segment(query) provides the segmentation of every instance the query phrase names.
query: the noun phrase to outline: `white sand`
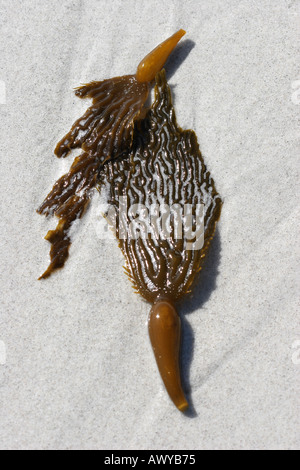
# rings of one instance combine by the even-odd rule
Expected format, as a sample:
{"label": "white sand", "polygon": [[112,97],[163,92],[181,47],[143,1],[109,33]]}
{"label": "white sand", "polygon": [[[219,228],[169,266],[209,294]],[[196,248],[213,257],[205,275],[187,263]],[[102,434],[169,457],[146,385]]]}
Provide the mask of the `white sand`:
{"label": "white sand", "polygon": [[[299,263],[299,238],[297,234],[297,173],[299,154],[299,129],[295,118],[299,115],[300,98],[299,51],[297,47],[299,24],[299,2],[288,0],[195,0],[175,1],[93,0],[9,1],[1,0],[0,4],[1,46],[0,78],[1,152],[1,232],[0,403],[0,449],[290,449],[299,448],[299,349],[300,331],[297,325],[297,267]],[[47,230],[56,224],[36,214],[35,210],[57,178],[69,168],[72,158],[62,161],[53,157],[54,146],[87,106],[72,94],[72,88],[82,83],[134,72],[137,64],[155,45],[181,27],[187,30],[186,38],[167,66],[179,125],[196,130],[202,151],[224,202],[219,230],[193,300],[189,299],[180,307],[184,318],[183,357],[183,380],[193,410],[185,417],[171,403],[160,380],[148,338],[146,323],[149,306],[134,294],[122,270],[122,257],[115,242],[97,239],[94,218],[97,208],[97,200],[78,229],[66,267],[44,283],[35,280],[47,265],[49,244],[42,239]]]}

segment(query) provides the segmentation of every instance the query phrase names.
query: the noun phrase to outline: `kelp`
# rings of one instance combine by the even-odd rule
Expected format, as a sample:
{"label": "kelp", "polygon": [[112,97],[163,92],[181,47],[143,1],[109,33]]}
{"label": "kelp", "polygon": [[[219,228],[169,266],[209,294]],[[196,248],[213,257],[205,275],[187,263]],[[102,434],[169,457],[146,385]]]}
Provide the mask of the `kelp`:
{"label": "kelp", "polygon": [[[56,146],[55,153],[59,158],[64,158],[74,149],[81,149],[82,153],[74,161],[69,172],[58,180],[40,207],[38,212],[47,216],[54,215],[59,219],[56,229],[48,232],[46,238],[51,244],[51,263],[41,278],[47,278],[55,270],[63,266],[68,256],[70,242],[70,229],[75,220],[81,218],[85,211],[95,188],[102,192],[104,187],[110,211],[105,215],[113,230],[126,260],[125,271],[136,292],[151,304],[148,326],[150,339],[160,373],[170,397],[179,410],[184,411],[188,405],[181,383],[179,362],[181,322],[175,306],[178,301],[192,291],[197,276],[202,268],[207,251],[215,233],[216,225],[221,213],[222,202],[200,151],[196,135],[193,130],[182,130],[177,123],[165,71],[160,71],[166,59],[184,33],[180,30],[156,48],[139,64],[136,74],[91,83],[77,88],[75,93],[79,98],[92,98],[92,104],[83,116],[74,123],[71,129]],[[145,105],[153,78],[155,77],[155,99],[149,110]]]}

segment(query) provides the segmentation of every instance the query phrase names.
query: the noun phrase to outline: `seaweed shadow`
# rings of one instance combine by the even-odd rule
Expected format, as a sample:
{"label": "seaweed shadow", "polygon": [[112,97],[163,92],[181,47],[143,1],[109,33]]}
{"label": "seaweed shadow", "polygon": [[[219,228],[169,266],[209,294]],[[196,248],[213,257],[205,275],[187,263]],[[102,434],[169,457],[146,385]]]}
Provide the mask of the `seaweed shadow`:
{"label": "seaweed shadow", "polygon": [[204,266],[200,273],[191,295],[184,299],[184,303],[179,303],[179,310],[182,321],[182,337],[181,360],[182,380],[189,399],[190,406],[185,415],[188,417],[196,417],[197,415],[191,399],[190,374],[191,365],[193,360],[194,346],[195,337],[192,329],[187,321],[185,316],[201,308],[209,298],[212,293],[216,288],[216,283],[221,255],[221,242],[218,227],[217,227],[214,238],[208,251]]}
{"label": "seaweed shadow", "polygon": [[186,39],[178,44],[176,47],[176,53],[172,53],[168,59],[164,67],[166,69],[167,79],[169,81],[171,77],[175,74],[176,71],[181,65],[195,46],[195,42],[189,39]]}

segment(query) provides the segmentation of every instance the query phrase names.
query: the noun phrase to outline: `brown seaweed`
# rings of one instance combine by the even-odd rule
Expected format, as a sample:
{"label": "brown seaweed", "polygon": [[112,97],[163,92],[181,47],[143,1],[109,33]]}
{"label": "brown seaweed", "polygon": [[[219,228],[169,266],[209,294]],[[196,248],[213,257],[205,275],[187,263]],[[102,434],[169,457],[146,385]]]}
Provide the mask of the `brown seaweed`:
{"label": "brown seaweed", "polygon": [[[97,187],[100,192],[104,185],[110,209],[107,218],[113,227],[126,262],[125,270],[136,292],[152,305],[148,321],[149,336],[161,376],[170,397],[179,410],[184,411],[188,406],[181,383],[179,361],[181,321],[176,309],[177,302],[192,290],[210,244],[221,212],[222,202],[201,154],[195,133],[190,130],[183,130],[178,126],[164,69],[159,72],[171,51],[185,32],[181,29],[150,53],[139,65],[136,74],[88,84],[76,89],[76,96],[92,98],[92,105],[58,144],[55,150],[56,156],[65,158],[74,148],[82,149],[82,154],[75,159],[68,173],[58,180],[38,211],[46,215],[56,215],[59,219],[56,229],[48,232],[46,238],[51,244],[51,264],[41,278],[46,278],[56,269],[62,267],[67,259],[70,243],[69,231],[74,220],[82,216],[90,200],[93,189]],[[144,108],[151,82],[155,78],[155,99],[150,109]],[[197,224],[201,219],[200,232]],[[113,218],[109,216],[113,208]]]}
{"label": "brown seaweed", "polygon": [[[202,267],[206,253],[214,234],[217,222],[220,216],[222,202],[203,160],[195,133],[190,130],[183,131],[177,124],[170,92],[164,71],[156,75],[155,101],[142,122],[138,125],[135,134],[134,148],[129,158],[109,162],[103,170],[100,183],[107,186],[109,204],[114,207],[117,215],[116,233],[120,247],[126,259],[126,271],[137,292],[153,305],[149,320],[149,333],[160,372],[171,398],[180,410],[186,409],[187,403],[181,388],[178,362],[180,327],[180,321],[175,309],[175,303],[192,289],[196,277]],[[191,223],[195,227],[196,211],[197,206],[201,205],[204,230],[201,250],[196,243],[190,250],[189,237],[180,237],[173,231],[164,239],[153,235],[153,226],[140,226],[139,236],[130,236],[130,227],[135,223],[137,211],[132,212],[132,208],[173,207],[184,209],[187,204],[192,208]],[[128,229],[128,237],[121,234],[119,229],[125,225]],[[157,223],[162,220],[162,214],[155,219]],[[122,196],[122,206],[120,206],[120,196]]]}
{"label": "brown seaweed", "polygon": [[90,200],[91,192],[96,185],[99,178],[99,173],[107,161],[116,158],[129,150],[132,144],[134,123],[140,116],[149,92],[150,83],[180,39],[186,32],[180,30],[169,38],[147,55],[139,65],[136,75],[129,75],[110,79],[98,82],[95,81],[77,88],[74,94],[81,98],[92,98],[92,104],[83,116],[74,123],[71,129],[56,146],[55,153],[57,157],[66,157],[72,149],[82,149],[83,153],[77,157],[71,167],[69,172],[59,179],[38,210],[40,214],[58,216],[59,222],[56,229],[49,231],[45,238],[51,243],[51,262],[48,268],[40,278],[47,278],[54,270],[63,266],[68,256],[70,241],[69,231],[73,222],[82,216]]}
{"label": "brown seaweed", "polygon": [[138,292],[149,302],[154,303],[159,297],[176,301],[191,291],[193,283],[204,262],[204,258],[215,231],[216,223],[219,218],[222,204],[221,199],[215,188],[215,184],[203,161],[195,133],[190,130],[183,131],[177,124],[170,91],[164,71],[156,75],[155,100],[136,134],[135,147],[129,158],[109,162],[101,172],[100,185],[106,184],[108,189],[108,203],[116,208],[117,215],[119,215],[119,197],[124,196],[127,209],[125,225],[129,228],[137,214],[129,215],[133,205],[140,204],[147,208],[155,205],[172,207],[177,204],[182,208],[188,203],[194,208],[199,204],[203,204],[204,228],[204,243],[201,249],[187,249],[188,239],[183,237],[179,239],[174,238],[174,233],[164,240],[156,237],[139,237],[135,239],[129,236],[122,239],[119,232],[120,222],[118,217],[116,228],[119,244],[125,256],[129,275]]}

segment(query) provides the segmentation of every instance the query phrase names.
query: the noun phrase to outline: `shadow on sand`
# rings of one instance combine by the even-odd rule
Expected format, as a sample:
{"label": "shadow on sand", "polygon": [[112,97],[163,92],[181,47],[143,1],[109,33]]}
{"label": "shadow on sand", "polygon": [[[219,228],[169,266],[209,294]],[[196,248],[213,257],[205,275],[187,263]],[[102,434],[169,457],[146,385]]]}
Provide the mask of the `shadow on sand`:
{"label": "shadow on sand", "polygon": [[215,235],[210,247],[202,270],[200,273],[191,295],[185,298],[178,306],[178,310],[180,314],[182,323],[181,366],[183,385],[187,395],[190,406],[185,415],[189,417],[196,417],[197,414],[191,399],[190,370],[193,358],[194,344],[195,339],[193,331],[186,318],[187,315],[197,310],[201,309],[212,293],[216,288],[216,283],[221,255],[221,245],[219,232],[217,227]]}

